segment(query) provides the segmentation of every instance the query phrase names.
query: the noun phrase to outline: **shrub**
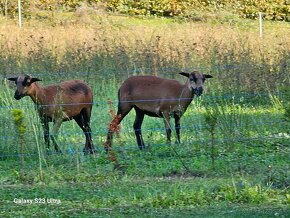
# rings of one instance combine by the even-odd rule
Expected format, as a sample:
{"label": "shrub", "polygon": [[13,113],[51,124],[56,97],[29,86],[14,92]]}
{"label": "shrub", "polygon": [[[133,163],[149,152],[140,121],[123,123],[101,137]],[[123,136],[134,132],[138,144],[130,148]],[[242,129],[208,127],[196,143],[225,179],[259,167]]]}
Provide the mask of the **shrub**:
{"label": "shrub", "polygon": [[[256,19],[258,16],[258,12],[263,12],[265,19],[269,20],[290,21],[290,2],[282,0],[259,1],[251,0],[240,0],[236,1],[230,0],[222,0],[218,1],[206,0],[155,0],[148,1],[140,0],[62,0],[58,1],[54,0],[38,0],[34,1],[22,1],[22,9],[24,17],[30,17],[33,12],[42,10],[51,11],[74,11],[83,4],[87,4],[91,6],[95,6],[99,3],[104,4],[109,11],[133,15],[142,15],[175,16],[186,16],[199,12],[209,11],[213,13],[219,10],[229,11],[239,15],[244,18]],[[17,1],[6,1],[2,0],[0,3],[0,13],[7,16],[13,17],[17,17]]]}

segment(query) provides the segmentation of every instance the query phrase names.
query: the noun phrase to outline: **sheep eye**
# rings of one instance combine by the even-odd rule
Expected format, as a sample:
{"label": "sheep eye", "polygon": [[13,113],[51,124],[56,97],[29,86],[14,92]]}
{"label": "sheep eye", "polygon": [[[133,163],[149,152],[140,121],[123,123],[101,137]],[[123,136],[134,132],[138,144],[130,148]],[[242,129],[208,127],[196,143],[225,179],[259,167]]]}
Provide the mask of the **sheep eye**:
{"label": "sheep eye", "polygon": [[197,79],[195,77],[191,77],[190,80],[191,82],[195,82],[196,84]]}
{"label": "sheep eye", "polygon": [[23,81],[22,84],[23,87],[27,87],[31,84],[27,81]]}
{"label": "sheep eye", "polygon": [[29,86],[30,82],[30,79],[29,78],[25,78],[22,83],[22,86]]}

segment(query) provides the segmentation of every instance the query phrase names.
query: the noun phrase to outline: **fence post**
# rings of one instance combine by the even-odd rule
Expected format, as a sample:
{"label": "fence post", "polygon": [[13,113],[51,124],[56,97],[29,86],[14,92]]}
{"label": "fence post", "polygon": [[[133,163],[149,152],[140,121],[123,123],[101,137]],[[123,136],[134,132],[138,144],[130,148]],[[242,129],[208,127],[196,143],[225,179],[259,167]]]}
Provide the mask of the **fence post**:
{"label": "fence post", "polygon": [[259,12],[259,29],[260,37],[262,38],[263,33],[262,30],[262,12]]}
{"label": "fence post", "polygon": [[22,22],[21,9],[21,0],[18,0],[18,13],[19,27],[20,29],[22,26]]}

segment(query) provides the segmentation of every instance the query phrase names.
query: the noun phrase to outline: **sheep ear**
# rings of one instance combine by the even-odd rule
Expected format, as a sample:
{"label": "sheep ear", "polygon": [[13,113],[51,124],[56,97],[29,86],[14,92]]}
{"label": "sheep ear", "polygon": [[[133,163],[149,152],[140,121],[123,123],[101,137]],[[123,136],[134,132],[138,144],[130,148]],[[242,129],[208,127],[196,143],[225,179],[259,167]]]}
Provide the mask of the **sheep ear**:
{"label": "sheep ear", "polygon": [[189,77],[190,74],[188,73],[182,72],[178,74],[182,75],[186,77]]}
{"label": "sheep ear", "polygon": [[17,78],[19,77],[11,77],[6,79],[10,80],[8,81],[17,81]]}
{"label": "sheep ear", "polygon": [[41,79],[35,78],[31,78],[30,83],[31,84],[38,81],[43,81]]}
{"label": "sheep ear", "polygon": [[208,74],[203,74],[204,78],[212,78],[214,77]]}

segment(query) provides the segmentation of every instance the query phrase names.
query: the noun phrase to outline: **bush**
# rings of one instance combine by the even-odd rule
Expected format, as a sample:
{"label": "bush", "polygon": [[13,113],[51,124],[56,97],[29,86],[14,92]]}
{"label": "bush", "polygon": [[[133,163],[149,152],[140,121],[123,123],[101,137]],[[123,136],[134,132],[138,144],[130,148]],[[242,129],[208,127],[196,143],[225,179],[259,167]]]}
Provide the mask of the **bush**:
{"label": "bush", "polygon": [[[290,2],[282,0],[259,1],[251,0],[237,0],[239,1],[227,0],[214,1],[210,0],[153,0],[149,1],[139,0],[62,0],[58,1],[54,0],[37,0],[35,1],[22,1],[22,9],[24,17],[30,17],[36,10],[57,11],[74,11],[83,4],[94,6],[98,3],[103,3],[109,11],[133,15],[146,15],[169,16],[171,17],[176,16],[184,17],[199,12],[215,12],[219,10],[226,11],[239,15],[244,18],[256,19],[258,16],[258,12],[263,12],[265,20],[290,21]],[[17,1],[6,1],[2,0],[0,3],[0,13],[10,17],[17,17]]]}

